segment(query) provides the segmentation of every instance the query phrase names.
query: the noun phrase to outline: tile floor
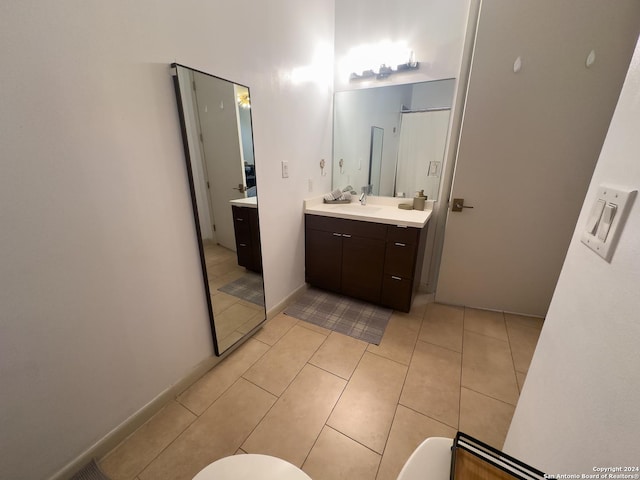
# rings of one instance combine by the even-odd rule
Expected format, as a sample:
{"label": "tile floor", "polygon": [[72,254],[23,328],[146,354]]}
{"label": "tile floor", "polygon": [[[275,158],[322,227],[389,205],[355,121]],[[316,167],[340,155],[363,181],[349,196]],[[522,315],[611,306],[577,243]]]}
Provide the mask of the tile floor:
{"label": "tile floor", "polygon": [[238,266],[235,252],[219,245],[208,242],[204,243],[204,253],[208,279],[218,338],[218,344],[221,351],[225,350],[258,325],[265,317],[265,311],[263,307],[218,290],[221,287],[247,274],[246,268]]}
{"label": "tile floor", "polygon": [[431,436],[453,437],[458,429],[501,449],[542,325],[542,320],[506,314],[427,303],[427,297],[418,297],[410,314],[394,313],[379,347],[280,314],[265,324],[264,328],[175,399],[100,462],[102,469],[114,480],[187,480],[217,458],[240,453],[261,453],[280,457],[302,468],[314,480],[350,479],[395,480],[406,459],[422,440]]}

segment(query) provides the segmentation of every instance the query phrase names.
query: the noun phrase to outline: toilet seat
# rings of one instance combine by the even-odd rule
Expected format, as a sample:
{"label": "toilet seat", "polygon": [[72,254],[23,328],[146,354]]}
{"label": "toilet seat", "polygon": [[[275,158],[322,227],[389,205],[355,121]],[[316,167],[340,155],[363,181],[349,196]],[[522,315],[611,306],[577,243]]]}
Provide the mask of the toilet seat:
{"label": "toilet seat", "polygon": [[198,473],[192,480],[254,480],[258,478],[262,480],[311,480],[311,478],[299,468],[286,461],[279,458],[266,455],[256,454],[239,454],[220,459],[210,464]]}
{"label": "toilet seat", "polygon": [[440,437],[430,437],[425,440],[416,448],[403,467],[396,480],[448,480],[450,477],[451,461],[451,450],[453,443],[453,439]]}

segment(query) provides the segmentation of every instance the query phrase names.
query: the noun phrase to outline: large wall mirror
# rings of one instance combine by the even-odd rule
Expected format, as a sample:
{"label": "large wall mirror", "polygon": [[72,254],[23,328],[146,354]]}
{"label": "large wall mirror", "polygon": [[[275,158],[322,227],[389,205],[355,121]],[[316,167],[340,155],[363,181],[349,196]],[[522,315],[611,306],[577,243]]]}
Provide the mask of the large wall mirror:
{"label": "large wall mirror", "polygon": [[454,96],[455,78],[433,81],[336,92],[334,96],[334,117],[333,188],[343,188],[350,185],[359,193],[362,186],[371,185],[371,194],[381,196],[413,196],[416,191],[423,190],[429,199],[437,200],[440,187],[445,148],[448,133],[450,112]]}
{"label": "large wall mirror", "polygon": [[183,137],[196,229],[198,236],[203,276],[216,355],[220,355],[254,331],[266,318],[259,227],[257,190],[251,117],[251,103],[248,87],[178,64],[171,64]]}

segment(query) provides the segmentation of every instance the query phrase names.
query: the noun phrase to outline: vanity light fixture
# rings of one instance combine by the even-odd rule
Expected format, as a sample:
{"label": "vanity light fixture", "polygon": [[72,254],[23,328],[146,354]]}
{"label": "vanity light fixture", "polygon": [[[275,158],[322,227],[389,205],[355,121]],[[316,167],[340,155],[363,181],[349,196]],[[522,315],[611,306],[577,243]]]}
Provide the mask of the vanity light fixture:
{"label": "vanity light fixture", "polygon": [[397,65],[395,68],[382,64],[376,69],[368,69],[359,74],[354,72],[350,76],[350,81],[354,81],[374,79],[380,80],[385,79],[393,74],[419,69],[419,62],[415,62],[415,61]]}
{"label": "vanity light fixture", "polygon": [[350,81],[366,80],[373,79],[382,80],[387,78],[393,74],[399,73],[407,71],[416,70],[419,68],[419,62],[415,61],[415,55],[412,50],[409,55],[409,59],[406,63],[398,64],[395,68],[384,63],[378,67],[365,70],[359,74],[355,72],[350,74]]}

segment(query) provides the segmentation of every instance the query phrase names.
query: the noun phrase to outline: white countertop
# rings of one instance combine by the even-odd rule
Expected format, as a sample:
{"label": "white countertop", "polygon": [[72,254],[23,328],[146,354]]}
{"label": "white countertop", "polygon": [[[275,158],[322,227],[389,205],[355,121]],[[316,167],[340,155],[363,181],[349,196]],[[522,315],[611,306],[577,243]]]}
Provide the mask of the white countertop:
{"label": "white countertop", "polygon": [[399,203],[412,203],[412,198],[401,198],[368,196],[366,206],[361,205],[356,197],[350,204],[329,204],[323,203],[323,196],[304,199],[304,213],[317,215],[395,225],[421,228],[425,226],[431,215],[434,201],[427,201],[424,211],[416,210],[404,210],[397,207]]}
{"label": "white countertop", "polygon": [[254,196],[253,197],[249,197],[237,199],[230,200],[229,203],[236,206],[242,207],[257,208],[257,198],[258,197]]}

